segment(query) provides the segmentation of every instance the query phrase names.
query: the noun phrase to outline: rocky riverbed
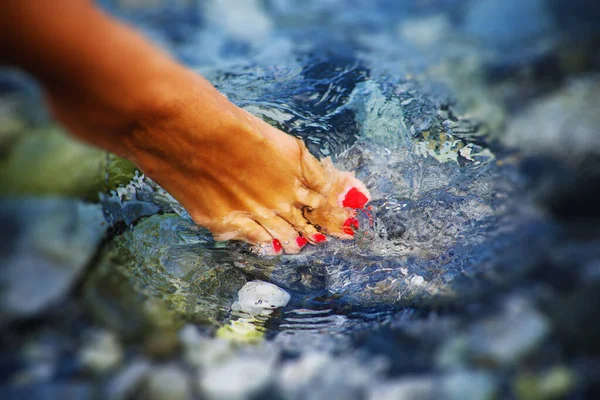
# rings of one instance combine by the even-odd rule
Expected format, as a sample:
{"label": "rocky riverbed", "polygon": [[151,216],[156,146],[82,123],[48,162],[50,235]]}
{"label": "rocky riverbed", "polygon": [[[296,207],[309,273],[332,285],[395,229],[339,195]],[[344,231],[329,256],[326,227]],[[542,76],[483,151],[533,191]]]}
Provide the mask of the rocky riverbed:
{"label": "rocky riverbed", "polygon": [[332,158],[338,167],[354,171],[373,193],[372,208],[359,215],[361,229],[352,243],[332,241],[291,256],[259,257],[242,243],[215,242],[167,193],[125,161],[72,141],[48,118],[34,83],[15,70],[0,73],[0,300],[0,398],[215,399],[591,399],[600,382],[600,212],[600,116],[599,7],[582,1],[538,0],[529,1],[437,0],[426,2],[363,1],[151,1],[103,1],[107,10],[139,26],[155,41],[210,80],[230,100],[268,122],[304,140],[313,155]]}

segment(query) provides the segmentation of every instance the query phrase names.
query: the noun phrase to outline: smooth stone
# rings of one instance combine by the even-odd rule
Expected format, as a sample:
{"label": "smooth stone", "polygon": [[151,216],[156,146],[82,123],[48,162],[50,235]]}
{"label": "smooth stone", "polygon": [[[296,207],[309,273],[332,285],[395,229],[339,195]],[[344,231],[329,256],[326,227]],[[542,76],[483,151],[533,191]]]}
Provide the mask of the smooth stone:
{"label": "smooth stone", "polygon": [[274,371],[274,365],[272,360],[252,357],[239,357],[230,360],[223,364],[211,368],[203,374],[200,375],[199,382],[200,392],[203,394],[204,398],[218,400],[236,400],[249,399],[257,395],[272,383]]}
{"label": "smooth stone", "polygon": [[141,358],[137,358],[128,363],[125,367],[118,371],[112,379],[106,385],[103,397],[109,400],[125,400],[133,397],[143,381],[151,369],[151,364],[145,359]]}
{"label": "smooth stone", "polygon": [[235,354],[235,350],[231,342],[224,340],[202,336],[198,331],[196,327],[190,324],[181,329],[179,333],[179,337],[183,347],[183,356],[187,363],[192,366],[202,370],[207,369],[213,366],[222,364],[232,358]]}
{"label": "smooth stone", "polygon": [[493,376],[489,373],[477,371],[459,371],[447,374],[442,377],[439,387],[439,398],[446,400],[492,400],[496,398],[497,384]]}
{"label": "smooth stone", "polygon": [[29,317],[60,301],[68,292],[83,272],[105,234],[106,227],[101,208],[97,205],[84,203],[78,200],[59,198],[38,199],[0,200],[0,236],[2,244],[0,248],[0,285],[3,289],[0,295],[0,320],[7,319]]}
{"label": "smooth stone", "polygon": [[192,394],[192,386],[187,373],[181,367],[173,365],[167,365],[154,368],[147,373],[145,387],[143,388],[144,398],[151,400],[186,400],[191,398]]}
{"label": "smooth stone", "polygon": [[275,285],[264,281],[255,280],[246,283],[238,292],[238,299],[231,308],[238,309],[243,312],[253,315],[270,315],[274,309],[286,306],[290,299],[289,293]]}
{"label": "smooth stone", "polygon": [[422,377],[420,376],[410,377],[411,376],[394,381],[384,382],[374,385],[368,390],[367,400],[429,400],[435,398],[435,393],[436,381],[431,377],[426,376]]}
{"label": "smooth stone", "polygon": [[123,350],[118,338],[114,332],[104,330],[91,333],[83,348],[80,352],[80,360],[85,367],[94,373],[101,374],[114,369],[121,363],[123,356]]}
{"label": "smooth stone", "polygon": [[468,332],[469,350],[473,359],[478,360],[487,360],[505,366],[514,365],[536,349],[550,332],[550,321],[538,311],[524,298],[513,296],[504,301],[502,313],[488,317],[475,323],[470,327]]}

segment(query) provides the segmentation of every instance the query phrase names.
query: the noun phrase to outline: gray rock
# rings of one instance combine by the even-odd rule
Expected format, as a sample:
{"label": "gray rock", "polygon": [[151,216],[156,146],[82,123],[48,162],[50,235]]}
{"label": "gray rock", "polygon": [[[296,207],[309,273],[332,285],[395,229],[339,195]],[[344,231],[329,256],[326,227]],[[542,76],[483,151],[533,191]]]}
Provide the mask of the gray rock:
{"label": "gray rock", "polygon": [[191,325],[187,325],[178,333],[183,346],[183,353],[185,361],[190,365],[201,370],[206,370],[213,366],[221,364],[232,358],[235,354],[235,348],[231,342],[217,338],[212,338],[201,335],[195,326]]}
{"label": "gray rock", "polygon": [[550,332],[549,320],[542,314],[528,301],[524,298],[514,296],[509,298],[505,301],[502,313],[488,317],[471,325],[468,332],[469,350],[474,360],[487,360],[505,366],[514,365],[537,348]]}
{"label": "gray rock", "polygon": [[600,83],[597,75],[587,75],[569,82],[561,89],[546,96],[533,103],[512,119],[507,129],[506,135],[503,141],[508,145],[518,148],[528,155],[549,156],[575,166],[581,164],[583,157],[600,156],[600,138],[597,128],[600,123],[600,115],[596,112],[600,107]]}
{"label": "gray rock", "polygon": [[429,400],[435,398],[436,379],[428,376],[416,376],[414,377],[406,377],[395,381],[385,382],[372,386],[369,391],[368,396],[368,400]]}
{"label": "gray rock", "polygon": [[80,352],[80,360],[84,367],[96,374],[100,374],[105,373],[114,369],[121,363],[123,356],[123,350],[118,337],[113,332],[107,331],[96,331],[90,333],[83,347]]}
{"label": "gray rock", "polygon": [[274,368],[274,360],[254,357],[240,356],[229,360],[219,365],[213,366],[199,376],[199,389],[205,398],[217,400],[230,400],[249,399],[259,394],[261,391],[266,390],[273,380]]}
{"label": "gray rock", "polygon": [[103,397],[112,400],[124,400],[129,398],[135,394],[137,390],[139,390],[144,379],[151,369],[151,365],[147,360],[140,358],[131,361],[123,368],[115,374],[113,378],[107,383],[104,389]]}
{"label": "gray rock", "polygon": [[497,390],[497,383],[492,375],[486,372],[472,371],[459,371],[447,374],[442,377],[439,387],[439,398],[449,400],[492,400],[496,398]]}
{"label": "gray rock", "polygon": [[246,276],[234,266],[235,261],[240,255],[217,248],[207,232],[191,222],[173,214],[153,215],[139,222],[134,228],[117,237],[103,250],[98,267],[87,280],[85,286],[85,296],[96,315],[117,331],[127,335],[144,335],[153,329],[178,330],[186,321],[200,323],[223,321],[231,305],[235,299],[238,291],[246,282]]}
{"label": "gray rock", "polygon": [[351,354],[338,357],[334,357],[327,353],[307,352],[297,360],[285,363],[279,370],[277,382],[280,390],[286,399],[313,399],[317,400],[358,399],[364,398],[368,388],[378,387],[380,376],[385,366],[376,360],[371,360],[367,362],[361,362],[358,358]]}
{"label": "gray rock", "polygon": [[29,317],[60,301],[68,292],[74,283],[81,275],[105,233],[106,226],[100,207],[75,200],[55,198],[57,199],[34,199],[4,200],[0,201],[0,212],[2,243],[0,250],[0,264],[2,271],[0,275],[0,283],[3,288],[0,298],[0,307],[3,319]]}
{"label": "gray rock", "polygon": [[173,365],[166,365],[152,368],[147,375],[145,385],[142,390],[143,398],[150,400],[186,400],[191,398],[192,392],[192,386],[188,374],[180,367]]}

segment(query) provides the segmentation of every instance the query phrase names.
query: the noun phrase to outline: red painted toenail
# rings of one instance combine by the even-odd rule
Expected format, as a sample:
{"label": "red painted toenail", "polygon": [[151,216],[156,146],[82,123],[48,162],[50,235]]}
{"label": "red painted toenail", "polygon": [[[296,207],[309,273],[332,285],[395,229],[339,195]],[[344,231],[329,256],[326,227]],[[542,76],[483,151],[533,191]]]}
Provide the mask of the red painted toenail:
{"label": "red painted toenail", "polygon": [[303,247],[304,246],[309,242],[303,237],[300,236],[296,238],[296,242],[299,247]]}
{"label": "red painted toenail", "polygon": [[282,251],[282,246],[279,240],[275,239],[273,241],[273,248],[276,254]]}
{"label": "red painted toenail", "polygon": [[357,229],[359,228],[359,223],[357,219],[353,217],[350,218],[349,218],[344,222],[343,226],[346,227]]}
{"label": "red painted toenail", "polygon": [[354,230],[352,228],[348,227],[344,227],[343,230],[344,233],[348,235],[354,236]]}
{"label": "red painted toenail", "polygon": [[363,208],[366,203],[368,202],[368,198],[361,192],[355,187],[352,187],[347,193],[342,204],[344,207],[355,208]]}
{"label": "red painted toenail", "polygon": [[327,239],[325,235],[321,233],[316,233],[316,234],[312,236],[312,238],[316,243],[320,243],[326,241],[326,239]]}

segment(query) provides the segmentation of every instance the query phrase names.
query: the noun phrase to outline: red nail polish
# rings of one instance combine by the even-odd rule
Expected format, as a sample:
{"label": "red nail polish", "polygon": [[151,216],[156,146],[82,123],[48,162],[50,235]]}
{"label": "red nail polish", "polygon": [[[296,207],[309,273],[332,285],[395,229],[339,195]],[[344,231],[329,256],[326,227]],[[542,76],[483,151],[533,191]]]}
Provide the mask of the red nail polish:
{"label": "red nail polish", "polygon": [[325,242],[327,238],[326,237],[324,234],[320,233],[317,233],[312,236],[312,239],[317,243]]}
{"label": "red nail polish", "polygon": [[343,230],[344,233],[348,235],[354,236],[354,230],[352,228],[348,227],[344,227]]}
{"label": "red nail polish", "polygon": [[282,246],[279,240],[275,239],[274,239],[272,243],[273,243],[273,248],[276,254],[282,251]]}
{"label": "red nail polish", "polygon": [[350,218],[349,218],[344,222],[343,226],[346,227],[357,229],[359,228],[359,223],[357,219],[353,217]]}
{"label": "red nail polish", "polygon": [[299,247],[301,247],[305,246],[308,242],[304,237],[300,236],[299,235],[296,239],[296,242]]}
{"label": "red nail polish", "polygon": [[359,208],[363,208],[368,201],[367,197],[355,187],[352,187],[347,193],[342,204],[345,207],[353,208],[355,209]]}

